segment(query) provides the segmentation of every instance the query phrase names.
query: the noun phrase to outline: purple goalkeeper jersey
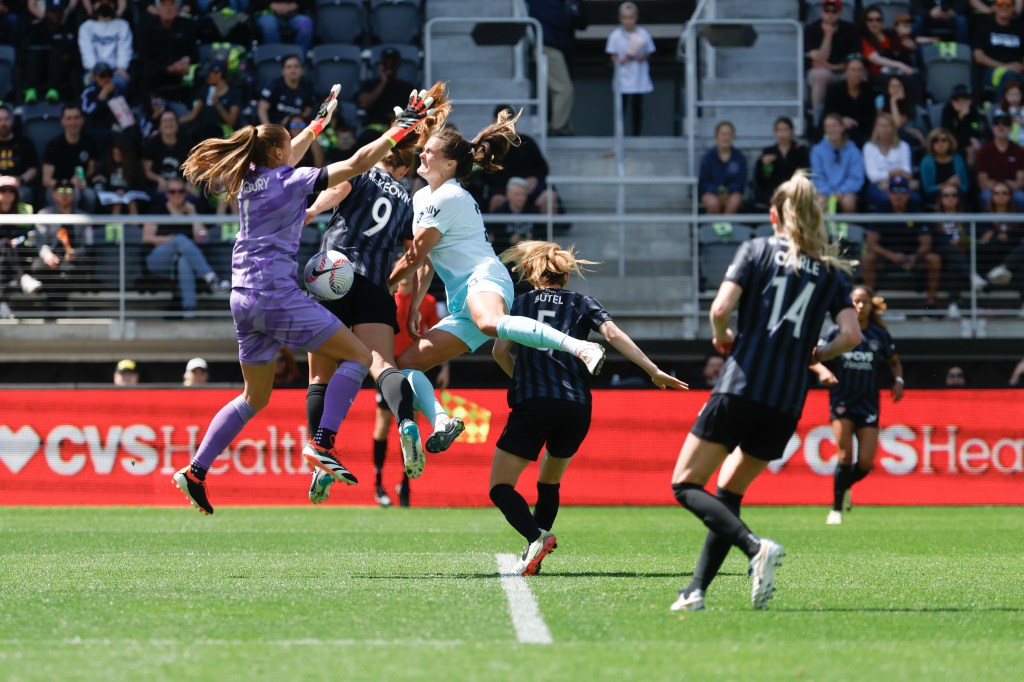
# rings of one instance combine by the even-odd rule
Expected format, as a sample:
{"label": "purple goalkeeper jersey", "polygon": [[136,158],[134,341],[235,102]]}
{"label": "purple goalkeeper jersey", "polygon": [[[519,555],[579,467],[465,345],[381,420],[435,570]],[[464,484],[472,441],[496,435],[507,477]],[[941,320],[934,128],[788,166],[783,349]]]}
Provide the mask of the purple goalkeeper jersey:
{"label": "purple goalkeeper jersey", "polygon": [[314,192],[314,186],[322,170],[318,168],[281,166],[273,169],[259,167],[243,182],[239,195],[240,228],[232,255],[232,288],[271,290],[297,289],[297,254],[304,222],[306,205],[305,197]]}

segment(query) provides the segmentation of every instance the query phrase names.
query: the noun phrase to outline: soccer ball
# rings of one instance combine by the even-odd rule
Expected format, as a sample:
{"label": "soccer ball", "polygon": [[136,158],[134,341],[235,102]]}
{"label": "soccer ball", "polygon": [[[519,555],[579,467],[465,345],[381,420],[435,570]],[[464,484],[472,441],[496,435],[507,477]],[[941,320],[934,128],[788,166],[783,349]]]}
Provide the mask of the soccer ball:
{"label": "soccer ball", "polygon": [[328,250],[316,254],[306,264],[303,276],[307,290],[312,296],[324,300],[336,300],[346,295],[352,286],[354,279],[354,269],[352,264],[345,255],[338,251]]}

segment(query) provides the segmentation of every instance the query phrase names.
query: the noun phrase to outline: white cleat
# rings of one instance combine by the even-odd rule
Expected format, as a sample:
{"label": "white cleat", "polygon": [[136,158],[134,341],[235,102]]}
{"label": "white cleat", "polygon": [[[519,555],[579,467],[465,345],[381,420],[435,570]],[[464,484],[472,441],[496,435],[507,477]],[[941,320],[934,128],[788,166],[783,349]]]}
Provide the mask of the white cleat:
{"label": "white cleat", "polygon": [[425,463],[425,456],[418,427],[414,421],[407,419],[400,424],[399,428],[401,447],[406,475],[411,479],[417,478],[423,474]]}
{"label": "white cleat", "polygon": [[842,512],[834,510],[830,510],[827,516],[826,521],[826,525],[838,525],[842,524]]}
{"label": "white cleat", "polygon": [[584,363],[589,373],[595,376],[599,374],[604,364],[606,351],[602,345],[595,343],[587,342],[583,348],[577,353],[577,357]]}
{"label": "white cleat", "polygon": [[683,590],[678,590],[679,598],[670,607],[670,611],[692,611],[705,609],[704,600],[704,594],[702,590],[696,589],[688,594]]}
{"label": "white cleat", "polygon": [[754,609],[764,609],[772,596],[775,588],[775,573],[781,564],[781,559],[786,555],[782,546],[769,539],[762,538],[760,548],[756,555],[750,561],[750,572],[753,579],[751,598]]}
{"label": "white cleat", "polygon": [[309,499],[312,504],[317,505],[322,503],[328,499],[330,492],[330,488],[336,479],[321,468],[314,468],[311,483],[308,494]]}
{"label": "white cleat", "polygon": [[535,575],[539,572],[540,566],[545,557],[557,547],[557,540],[555,535],[549,531],[541,530],[541,536],[527,547],[517,568],[517,572],[523,576],[530,576]]}

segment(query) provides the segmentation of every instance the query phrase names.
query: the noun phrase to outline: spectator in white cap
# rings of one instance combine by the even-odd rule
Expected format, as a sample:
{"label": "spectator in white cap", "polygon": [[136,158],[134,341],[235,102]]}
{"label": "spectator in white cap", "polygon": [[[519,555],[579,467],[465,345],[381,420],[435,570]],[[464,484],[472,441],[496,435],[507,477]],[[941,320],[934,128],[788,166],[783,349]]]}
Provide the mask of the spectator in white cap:
{"label": "spectator in white cap", "polygon": [[196,357],[188,361],[183,378],[183,385],[187,387],[192,387],[204,385],[208,382],[208,365],[204,358]]}

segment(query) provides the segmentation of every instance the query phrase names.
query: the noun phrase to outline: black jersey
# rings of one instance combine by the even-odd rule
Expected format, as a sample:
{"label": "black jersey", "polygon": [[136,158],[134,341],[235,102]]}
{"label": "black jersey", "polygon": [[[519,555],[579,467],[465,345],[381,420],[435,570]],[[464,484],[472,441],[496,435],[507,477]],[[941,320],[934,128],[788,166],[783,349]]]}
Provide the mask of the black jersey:
{"label": "black jersey", "polygon": [[393,264],[396,248],[404,240],[412,240],[412,201],[404,187],[385,170],[375,167],[369,171],[350,180],[351,192],[335,209],[321,243],[321,250],[333,249],[344,253],[354,265],[355,272],[386,288]]}
{"label": "black jersey", "polygon": [[802,257],[799,271],[782,264],[789,245],[784,239],[775,236],[750,240],[741,245],[724,278],[739,285],[743,289],[739,302],[738,331],[733,350],[724,365],[720,380],[712,392],[739,395],[789,414],[800,416],[808,387],[808,366],[813,348],[819,336],[826,312],[834,319],[842,309],[852,307],[849,282],[844,274],[814,259]]}
{"label": "black jersey", "polygon": [[[873,321],[862,333],[862,340],[858,346],[828,363],[839,381],[838,385],[830,388],[830,408],[835,408],[841,406],[845,407],[845,412],[865,416],[877,415],[879,411],[879,391],[877,379],[877,368],[886,363],[896,354],[895,345],[887,329]],[[838,328],[832,328],[823,336],[823,342],[831,341],[838,333]]]}
{"label": "black jersey", "polygon": [[[520,346],[514,368],[512,385],[508,392],[508,406],[513,407],[530,398],[551,398],[588,404],[591,399],[588,373],[583,363],[571,354],[556,350],[543,350]],[[586,339],[591,331],[597,331],[602,324],[613,319],[596,299],[567,289],[536,289],[516,297],[510,314],[527,317],[549,325],[574,338]]]}

